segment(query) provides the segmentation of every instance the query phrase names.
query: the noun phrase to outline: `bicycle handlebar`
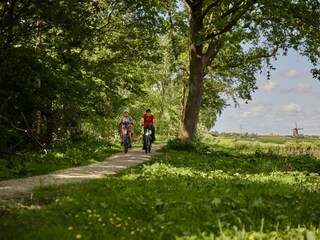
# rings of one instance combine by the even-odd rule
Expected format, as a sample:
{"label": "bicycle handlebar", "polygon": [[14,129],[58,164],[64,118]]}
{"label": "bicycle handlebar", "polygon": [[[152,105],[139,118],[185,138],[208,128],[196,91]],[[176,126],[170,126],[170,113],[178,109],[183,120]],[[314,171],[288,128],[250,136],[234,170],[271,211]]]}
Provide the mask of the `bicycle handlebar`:
{"label": "bicycle handlebar", "polygon": [[122,122],[118,125],[123,125],[121,124],[126,125],[132,124],[133,125],[135,124],[132,122]]}

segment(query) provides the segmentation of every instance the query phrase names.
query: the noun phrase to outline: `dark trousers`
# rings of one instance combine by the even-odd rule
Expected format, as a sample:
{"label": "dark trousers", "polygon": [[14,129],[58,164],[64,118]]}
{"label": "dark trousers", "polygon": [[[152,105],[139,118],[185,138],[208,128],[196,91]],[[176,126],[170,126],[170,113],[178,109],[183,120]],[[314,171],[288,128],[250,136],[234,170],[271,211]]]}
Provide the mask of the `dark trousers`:
{"label": "dark trousers", "polygon": [[151,138],[151,141],[154,142],[155,140],[155,129],[153,125],[151,125],[145,128],[144,129],[144,136],[142,137],[145,137],[145,132],[146,134],[147,130],[151,130],[151,136],[150,134]]}

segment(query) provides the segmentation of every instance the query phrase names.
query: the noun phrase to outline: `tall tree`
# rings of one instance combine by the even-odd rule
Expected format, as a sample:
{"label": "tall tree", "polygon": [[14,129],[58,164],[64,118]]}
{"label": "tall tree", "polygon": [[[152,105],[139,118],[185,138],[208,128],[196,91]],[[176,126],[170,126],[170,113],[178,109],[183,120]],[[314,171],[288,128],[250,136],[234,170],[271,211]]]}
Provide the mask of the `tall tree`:
{"label": "tall tree", "polygon": [[[74,139],[81,130],[81,122],[90,117],[111,119],[115,117],[117,110],[124,102],[127,96],[126,92],[138,93],[144,80],[143,69],[148,67],[148,62],[157,61],[156,41],[154,37],[159,31],[160,22],[157,0],[132,1],[96,0],[70,0],[66,1],[54,0],[43,1],[27,0],[19,1],[0,1],[0,133],[2,137],[0,141],[0,154],[5,149],[9,151],[15,151],[30,145],[49,145],[54,137],[70,136]],[[33,132],[40,136],[35,138]]]}
{"label": "tall tree", "polygon": [[[252,91],[256,89],[254,74],[263,67],[263,62],[270,66],[270,58],[276,58],[277,54],[286,52],[289,48],[293,48],[309,58],[315,67],[319,62],[320,51],[319,47],[320,35],[319,27],[320,19],[320,4],[318,0],[272,0],[239,0],[235,1],[225,0],[183,0],[189,15],[189,68],[190,74],[189,87],[184,118],[180,131],[180,138],[185,139],[195,139],[202,99],[205,93],[205,81],[214,76],[216,80],[224,82],[228,90],[235,96],[250,100]],[[313,69],[314,76],[319,78],[319,69]]]}

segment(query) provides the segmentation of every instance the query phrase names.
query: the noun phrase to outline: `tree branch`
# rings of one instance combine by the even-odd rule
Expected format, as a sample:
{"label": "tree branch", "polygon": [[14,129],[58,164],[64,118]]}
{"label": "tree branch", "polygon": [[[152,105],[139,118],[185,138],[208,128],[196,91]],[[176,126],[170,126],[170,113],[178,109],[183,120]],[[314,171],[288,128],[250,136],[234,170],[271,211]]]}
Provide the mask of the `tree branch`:
{"label": "tree branch", "polygon": [[228,10],[229,11],[224,12],[221,16],[221,18],[225,18],[231,14],[233,14],[239,9],[241,4],[243,1],[239,0],[241,1],[239,1],[232,6],[233,7]]}
{"label": "tree branch", "polygon": [[[41,144],[34,136],[32,133],[32,131],[30,129],[26,130],[28,129],[23,129],[18,127],[13,124],[11,120],[3,116],[0,116],[0,118],[1,118],[7,122],[7,123],[11,125],[11,127],[17,131],[22,132],[23,132],[33,141],[38,145],[46,152],[48,151],[45,148],[45,144]],[[22,113],[21,113],[23,118],[27,125],[28,125],[28,123],[26,119],[24,114]]]}
{"label": "tree branch", "polygon": [[242,8],[244,9],[240,11],[239,8],[240,10],[241,0],[230,9],[224,13],[222,14],[221,18],[225,18],[231,14],[234,14],[235,16],[219,31],[208,34],[205,39],[207,40],[211,39],[228,31],[237,24],[239,20],[243,17],[243,15],[247,13],[250,9],[256,2],[256,0],[253,0],[251,1]]}
{"label": "tree branch", "polygon": [[216,40],[212,40],[209,45],[206,52],[203,57],[203,62],[206,67],[210,65],[215,57],[216,57],[220,50],[222,45],[221,41],[218,40],[220,39],[214,39]]}
{"label": "tree branch", "polygon": [[43,149],[46,151],[45,146],[45,144],[41,144],[39,140],[33,135],[32,131],[29,126],[29,124],[26,118],[24,113],[22,111],[21,113],[22,117],[25,122],[28,129],[23,131],[38,145]]}
{"label": "tree branch", "polygon": [[220,0],[216,0],[216,1],[208,6],[204,11],[202,15],[202,20],[203,20],[210,10],[215,7],[219,5],[217,4],[221,1]]}
{"label": "tree branch", "polygon": [[103,32],[104,29],[109,25],[110,25],[111,21],[111,17],[114,11],[114,8],[112,8],[112,9],[108,15],[107,20],[107,22],[99,28],[94,31],[91,35],[87,37],[87,42],[85,42],[83,47],[81,49],[79,53],[80,56],[83,52],[92,41],[92,36],[100,36]]}
{"label": "tree branch", "polygon": [[191,7],[192,3],[190,0],[184,0],[185,3],[190,7]]}

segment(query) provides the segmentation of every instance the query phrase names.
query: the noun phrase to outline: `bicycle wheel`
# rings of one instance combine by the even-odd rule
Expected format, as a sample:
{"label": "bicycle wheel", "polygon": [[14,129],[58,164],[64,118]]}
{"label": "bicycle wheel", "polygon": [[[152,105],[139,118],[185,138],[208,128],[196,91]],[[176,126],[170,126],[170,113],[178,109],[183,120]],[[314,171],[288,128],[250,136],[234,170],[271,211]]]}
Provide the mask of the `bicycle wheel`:
{"label": "bicycle wheel", "polygon": [[145,151],[146,153],[150,153],[151,149],[151,138],[149,134],[146,138],[146,147]]}
{"label": "bicycle wheel", "polygon": [[144,147],[145,151],[145,153],[148,153],[148,136],[146,136],[145,139]]}
{"label": "bicycle wheel", "polygon": [[151,144],[152,146],[151,141],[150,139],[150,144],[148,146],[148,153],[152,152],[151,151]]}
{"label": "bicycle wheel", "polygon": [[126,154],[128,151],[129,143],[128,138],[128,134],[125,134],[124,137],[123,146],[124,144],[124,153]]}
{"label": "bicycle wheel", "polygon": [[145,134],[144,135],[143,141],[144,139],[143,144],[143,146],[146,154],[147,152],[148,154],[148,136],[149,135]]}

